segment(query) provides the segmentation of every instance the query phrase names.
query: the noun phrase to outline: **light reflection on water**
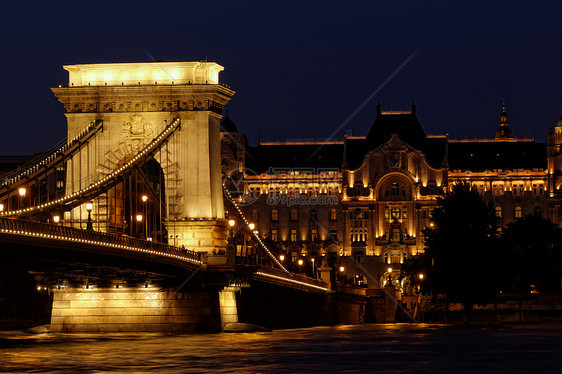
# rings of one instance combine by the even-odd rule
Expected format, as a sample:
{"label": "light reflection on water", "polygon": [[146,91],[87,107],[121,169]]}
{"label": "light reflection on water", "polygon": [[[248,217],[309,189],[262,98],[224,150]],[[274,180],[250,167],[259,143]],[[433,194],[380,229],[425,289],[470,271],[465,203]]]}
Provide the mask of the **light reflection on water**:
{"label": "light reflection on water", "polygon": [[0,333],[0,372],[52,372],[65,373],[86,372],[125,372],[129,373],[152,372],[178,373],[201,372],[225,373],[234,372],[284,373],[295,372],[317,373],[334,372],[358,373],[369,372],[404,373],[466,373],[483,372],[558,373],[562,371],[562,326],[512,326],[493,328],[472,327],[468,328],[428,325],[365,325],[357,326],[318,327],[305,329],[279,330],[269,333],[215,334],[181,335],[151,334],[105,334],[63,335],[49,334],[31,335],[20,333]]}

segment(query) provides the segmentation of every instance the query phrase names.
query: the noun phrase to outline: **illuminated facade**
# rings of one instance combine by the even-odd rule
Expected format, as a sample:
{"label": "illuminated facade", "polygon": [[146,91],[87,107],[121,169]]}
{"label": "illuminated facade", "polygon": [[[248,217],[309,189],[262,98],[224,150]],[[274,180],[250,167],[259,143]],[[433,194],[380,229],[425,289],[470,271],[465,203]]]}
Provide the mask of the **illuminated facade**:
{"label": "illuminated facade", "polygon": [[[492,202],[502,226],[528,214],[539,215],[561,225],[562,150],[562,118],[548,137],[548,143],[538,143],[533,139],[516,139],[508,126],[505,105],[495,138],[474,140],[449,139],[448,135],[427,136],[417,119],[414,104],[409,111],[383,111],[379,103],[375,121],[367,136],[346,135],[343,140],[311,140],[276,142],[262,142],[256,147],[247,146],[244,138],[228,118],[222,128],[223,172],[229,176],[237,174],[238,199],[249,219],[257,224],[260,235],[270,240],[293,261],[303,256],[310,257],[329,255],[349,256],[366,265],[371,264],[382,275],[389,264],[395,268],[407,258],[422,253],[424,248],[421,230],[430,224],[430,212],[436,204],[437,197],[443,195],[457,182],[469,181],[478,189],[486,201]],[[243,146],[247,153],[239,151]]]}

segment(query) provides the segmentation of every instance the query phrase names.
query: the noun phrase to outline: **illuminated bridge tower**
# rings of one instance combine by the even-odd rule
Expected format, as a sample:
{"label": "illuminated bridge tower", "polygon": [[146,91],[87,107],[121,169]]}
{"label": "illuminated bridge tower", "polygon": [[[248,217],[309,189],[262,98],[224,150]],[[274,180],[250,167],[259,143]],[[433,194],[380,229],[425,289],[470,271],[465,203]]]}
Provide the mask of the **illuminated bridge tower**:
{"label": "illuminated bridge tower", "polygon": [[[213,62],[154,62],[146,63],[86,64],[63,66],[69,73],[69,87],[52,88],[54,93],[64,106],[68,124],[68,141],[72,140],[74,136],[94,121],[103,121],[103,130],[66,163],[66,195],[70,194],[90,185],[110,174],[131,160],[169,124],[179,119],[180,127],[158,150],[145,156],[160,166],[165,197],[153,188],[151,199],[160,200],[161,224],[169,243],[194,250],[207,252],[226,245],[227,232],[224,215],[220,162],[220,120],[223,106],[232,98],[234,91],[219,83],[219,74],[223,67]],[[136,201],[126,209],[123,197],[132,187],[120,182],[93,200],[92,215],[94,230],[109,232],[127,232],[125,228],[135,225],[136,214],[142,211],[142,205]],[[84,228],[89,213],[83,204],[64,214],[65,224]]]}

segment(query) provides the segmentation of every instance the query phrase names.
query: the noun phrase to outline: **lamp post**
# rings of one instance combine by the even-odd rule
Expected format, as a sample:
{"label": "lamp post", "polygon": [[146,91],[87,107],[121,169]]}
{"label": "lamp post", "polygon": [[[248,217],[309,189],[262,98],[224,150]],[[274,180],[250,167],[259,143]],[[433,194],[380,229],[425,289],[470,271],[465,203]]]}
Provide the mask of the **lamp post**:
{"label": "lamp post", "polygon": [[148,234],[148,224],[147,205],[148,197],[147,195],[143,195],[142,194],[141,199],[143,203],[144,211],[144,216],[146,217],[145,221],[144,230],[144,237],[147,238]]}
{"label": "lamp post", "polygon": [[23,199],[25,198],[26,194],[26,189],[25,187],[21,187],[18,189],[19,197],[19,209],[21,209],[23,205]]}
{"label": "lamp post", "polygon": [[93,204],[92,202],[88,202],[87,204],[86,202],[86,209],[88,213],[87,230],[89,230],[93,231],[93,224],[91,218],[91,212],[93,208]]}
{"label": "lamp post", "polygon": [[60,216],[57,214],[55,214],[52,218],[54,223],[58,225],[60,221]]}

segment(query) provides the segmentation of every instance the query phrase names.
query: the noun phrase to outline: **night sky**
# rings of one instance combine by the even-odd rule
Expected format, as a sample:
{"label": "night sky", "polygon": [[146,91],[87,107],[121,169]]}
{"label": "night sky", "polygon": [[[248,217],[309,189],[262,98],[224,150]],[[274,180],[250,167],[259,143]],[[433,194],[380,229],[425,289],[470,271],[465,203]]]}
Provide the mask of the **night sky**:
{"label": "night sky", "polygon": [[558,1],[454,2],[354,1],[340,2],[318,1],[215,1],[53,2],[49,1],[23,2],[11,1],[0,8],[0,80],[3,85],[0,96],[0,155],[23,155],[46,150],[65,137],[66,123],[62,107],[49,88],[68,82],[67,72],[62,69],[62,64],[118,62],[179,61],[210,60],[225,66],[220,79],[237,92],[229,107],[230,117],[255,145],[260,131],[262,140],[328,137],[411,56],[416,55],[336,134],[341,137],[346,129],[353,129],[354,134],[366,135],[375,117],[377,100],[386,109],[408,109],[414,99],[420,121],[427,134],[449,134],[453,137],[493,137],[498,126],[502,98],[506,98],[510,124],[516,137],[532,137],[535,128],[538,141],[544,142],[547,131],[562,115],[562,4]]}

